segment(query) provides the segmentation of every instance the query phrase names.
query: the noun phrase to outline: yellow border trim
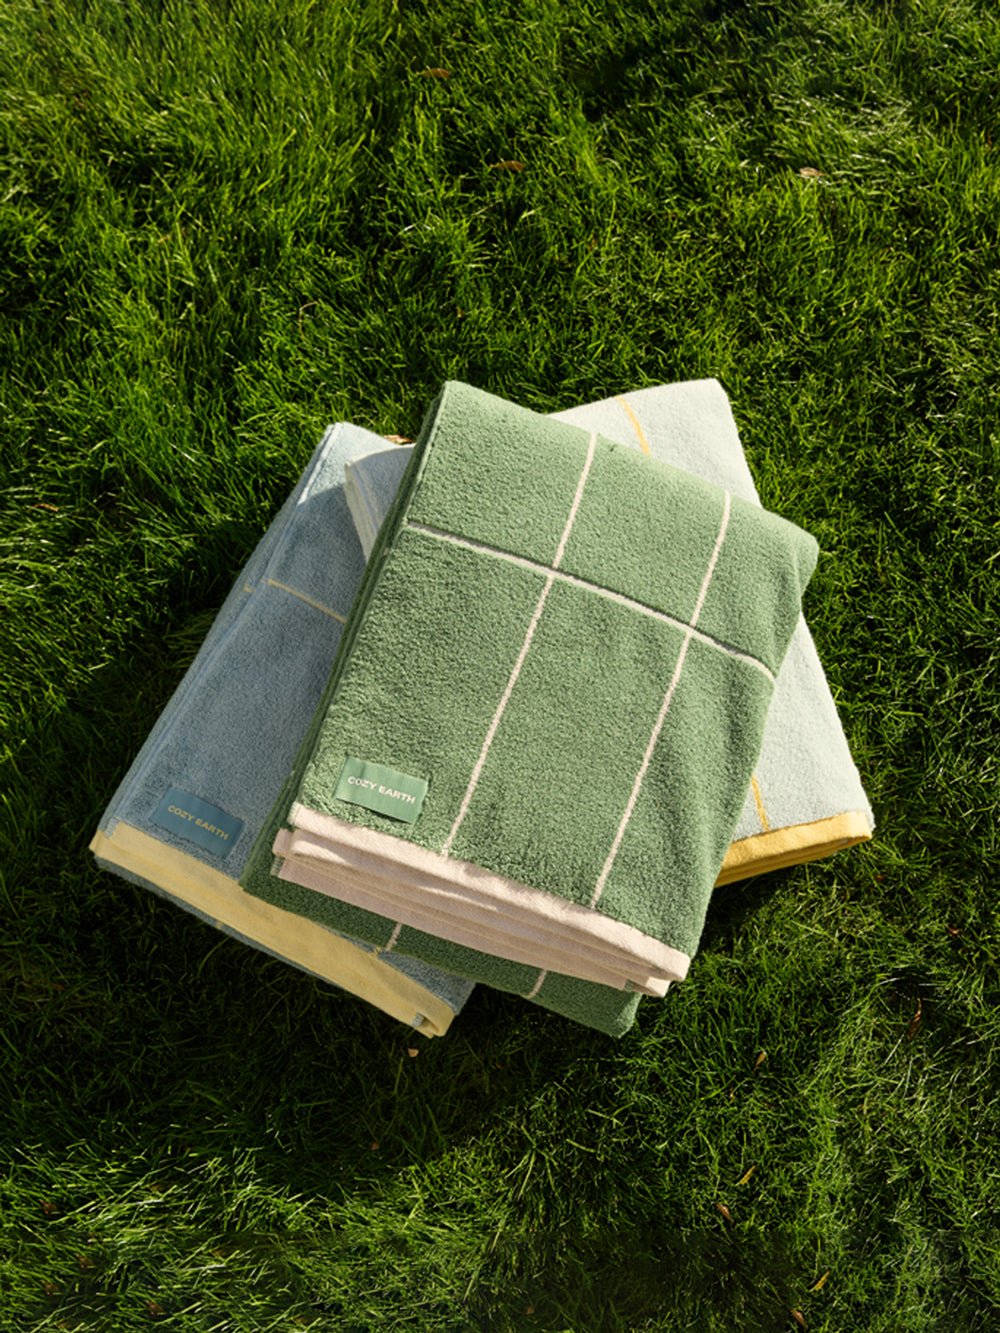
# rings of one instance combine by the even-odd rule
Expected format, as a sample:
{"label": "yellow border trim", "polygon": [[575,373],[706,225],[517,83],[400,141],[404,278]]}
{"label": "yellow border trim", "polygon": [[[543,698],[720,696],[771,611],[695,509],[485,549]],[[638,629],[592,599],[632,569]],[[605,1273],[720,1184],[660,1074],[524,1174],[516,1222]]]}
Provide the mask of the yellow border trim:
{"label": "yellow border trim", "polygon": [[363,999],[412,1028],[416,1016],[424,1017],[417,1029],[426,1036],[443,1036],[455,1015],[448,1005],[428,990],[368,952],[326,928],[247,894],[235,880],[125,823],[117,823],[111,838],[98,831],[89,845],[95,855],[150,882],[219,923]]}
{"label": "yellow border trim", "polygon": [[731,844],[716,882],[716,887],[738,880],[756,876],[774,870],[823,858],[841,849],[871,839],[872,827],[868,814],[861,811],[851,811],[813,822],[779,828],[745,838]]}

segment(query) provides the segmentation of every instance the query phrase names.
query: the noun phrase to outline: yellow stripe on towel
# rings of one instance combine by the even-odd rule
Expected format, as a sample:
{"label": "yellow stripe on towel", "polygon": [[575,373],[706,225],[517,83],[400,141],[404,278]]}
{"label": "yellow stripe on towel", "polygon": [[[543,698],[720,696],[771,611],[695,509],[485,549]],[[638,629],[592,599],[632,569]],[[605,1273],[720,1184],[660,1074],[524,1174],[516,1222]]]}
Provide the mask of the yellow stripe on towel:
{"label": "yellow stripe on towel", "polygon": [[398,1020],[413,1026],[416,1015],[424,1016],[418,1031],[427,1036],[443,1036],[455,1015],[446,1004],[416,982],[378,959],[375,955],[326,928],[247,894],[234,879],[124,823],[118,823],[111,838],[98,831],[89,847],[95,855],[158,886],[173,897],[285,959],[367,1001]]}
{"label": "yellow stripe on towel", "polygon": [[651,450],[643,428],[637,416],[625,397],[619,395],[614,399],[624,410],[636,434],[642,452],[647,456],[651,455]]}
{"label": "yellow stripe on towel", "polygon": [[758,816],[762,829],[765,833],[770,831],[771,826],[767,816],[759,784],[756,775],[752,775],[750,784]]}
{"label": "yellow stripe on towel", "polygon": [[851,845],[871,839],[872,829],[867,813],[859,811],[850,811],[817,821],[775,829],[739,840],[730,845],[715,887],[790,866],[820,859]]}
{"label": "yellow stripe on towel", "polygon": [[297,598],[306,604],[327,615],[342,624],[346,625],[347,617],[299,590],[273,578],[267,578],[267,585],[281,590]]}

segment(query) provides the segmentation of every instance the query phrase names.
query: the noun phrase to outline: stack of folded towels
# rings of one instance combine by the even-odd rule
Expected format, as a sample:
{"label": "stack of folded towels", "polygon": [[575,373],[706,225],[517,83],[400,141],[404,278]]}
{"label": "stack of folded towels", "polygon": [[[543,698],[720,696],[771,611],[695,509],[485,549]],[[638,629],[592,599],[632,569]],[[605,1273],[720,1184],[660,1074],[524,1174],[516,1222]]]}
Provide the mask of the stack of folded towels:
{"label": "stack of folded towels", "polygon": [[203,646],[109,805],[91,845],[101,865],[169,897],[228,931],[354,993],[429,1035],[442,1035],[478,980],[615,1036],[629,1029],[641,995],[659,996],[688,973],[714,885],[810,860],[870,837],[874,822],[800,607],[818,552],[811,536],[760,506],[724,391],[711,380],[653,388],[544,417],[457,382],[444,386],[412,448],[397,447],[350,425],[330,427],[292,494],[233,587]]}

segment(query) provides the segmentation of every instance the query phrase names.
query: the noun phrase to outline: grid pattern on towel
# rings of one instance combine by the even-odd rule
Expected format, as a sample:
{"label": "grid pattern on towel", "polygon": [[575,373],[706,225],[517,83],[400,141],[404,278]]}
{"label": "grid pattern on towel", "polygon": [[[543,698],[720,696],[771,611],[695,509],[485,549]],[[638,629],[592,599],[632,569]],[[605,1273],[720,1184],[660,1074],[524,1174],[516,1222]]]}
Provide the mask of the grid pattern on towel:
{"label": "grid pattern on towel", "polygon": [[[779,658],[768,624],[770,605],[757,622],[739,605],[753,579],[744,579],[728,602],[707,576],[733,544],[753,554],[771,517],[730,498],[727,492],[644,459],[634,451],[568,425],[547,421],[544,469],[529,435],[506,432],[502,448],[431,449],[385,552],[348,659],[329,706],[315,758],[306,768],[297,801],[309,808],[446,853],[585,906],[599,898],[602,912],[661,938],[664,924],[651,900],[635,920],[629,898],[634,879],[649,881],[659,867],[637,868],[645,853],[628,856],[632,818],[648,841],[650,819],[642,789],[648,771],[658,792],[670,785],[663,765],[700,749],[700,733],[713,729],[712,709],[732,688],[723,675],[752,677],[735,688],[764,713]],[[406,831],[374,813],[332,799],[329,776],[346,754],[373,760],[430,782],[421,820]],[[722,822],[710,837],[678,835],[677,865],[688,856],[687,875],[710,886],[724,851]],[[736,816],[749,780],[748,759],[730,743],[715,798]],[[390,661],[404,670],[406,724],[400,728],[398,691],[374,683]],[[386,922],[378,942],[404,951],[414,944],[410,930]],[[620,554],[613,549],[613,520],[639,513]],[[669,737],[657,734],[673,683]],[[687,685],[690,675],[719,682],[711,688]],[[702,633],[701,616],[713,619],[716,633]],[[619,861],[629,865],[627,885],[619,883]],[[491,504],[472,504],[469,495],[491,495]],[[727,631],[731,623],[745,633],[746,644]],[[443,709],[448,718],[446,744],[441,738]],[[725,658],[722,674],[707,656]],[[742,768],[742,784],[725,778]]]}
{"label": "grid pattern on towel", "polygon": [[[386,948],[520,994],[533,990],[549,961],[568,952],[546,944],[526,962],[503,950],[508,939],[561,938],[546,922],[565,921],[588,951],[584,972],[561,966],[542,980],[538,1001],[605,1031],[623,1031],[633,1012],[621,987],[635,983],[662,994],[663,978],[682,976],[698,943],[708,899],[749,783],[772,688],[815,556],[813,540],[777,517],[734,498],[723,544],[718,541],[727,492],[599,436],[582,486],[592,430],[545,418],[470,388],[451,384],[428,417],[391,515],[382,529],[322,706],[294,774],[244,881],[251,893]],[[334,796],[347,756],[427,782],[421,818],[406,825]],[[489,936],[458,939],[399,923],[426,873],[444,886],[426,912],[438,921],[448,901],[472,903]],[[378,868],[347,870],[362,834],[376,839]],[[503,906],[523,890],[533,897],[512,917]],[[277,877],[271,870],[271,848],[284,860]],[[608,865],[596,910],[588,905]],[[296,866],[316,874],[296,881]],[[705,584],[714,551],[718,567]]]}

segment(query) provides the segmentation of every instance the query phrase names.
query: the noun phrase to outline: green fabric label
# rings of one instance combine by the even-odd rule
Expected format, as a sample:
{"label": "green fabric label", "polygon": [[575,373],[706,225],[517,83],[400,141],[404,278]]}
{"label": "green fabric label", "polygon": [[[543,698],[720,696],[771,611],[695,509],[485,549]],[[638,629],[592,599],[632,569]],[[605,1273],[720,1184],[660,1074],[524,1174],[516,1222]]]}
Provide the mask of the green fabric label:
{"label": "green fabric label", "polygon": [[348,756],[345,762],[334,792],[334,798],[362,806],[376,812],[407,823],[414,823],[420,815],[428,786],[427,781],[378,764]]}

